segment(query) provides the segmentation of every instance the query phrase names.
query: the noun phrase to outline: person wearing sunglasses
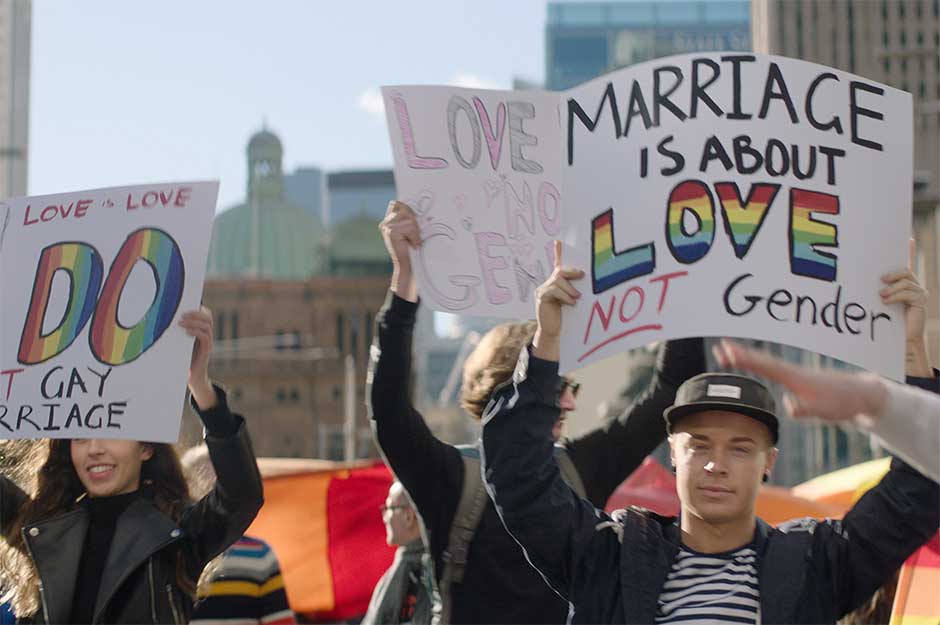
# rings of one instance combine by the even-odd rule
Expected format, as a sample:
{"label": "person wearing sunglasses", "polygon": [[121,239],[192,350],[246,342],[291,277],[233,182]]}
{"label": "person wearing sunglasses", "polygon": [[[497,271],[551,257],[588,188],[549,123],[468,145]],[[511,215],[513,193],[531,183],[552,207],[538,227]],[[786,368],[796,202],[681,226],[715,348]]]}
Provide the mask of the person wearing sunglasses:
{"label": "person wearing sunglasses", "polygon": [[[383,456],[412,499],[427,530],[427,542],[441,598],[442,623],[566,623],[569,604],[555,593],[526,559],[524,552],[505,530],[480,478],[479,447],[451,445],[436,438],[410,400],[412,336],[419,302],[409,251],[420,246],[420,232],[413,211],[403,202],[392,202],[380,227],[394,267],[388,300],[377,316],[367,394],[375,437]],[[667,436],[661,412],[672,403],[678,385],[706,369],[702,339],[685,339],[666,343],[659,353],[654,376],[644,393],[617,418],[586,434],[569,440],[562,438],[566,416],[577,404],[578,382],[562,378],[552,390],[560,412],[552,431],[558,463],[567,482],[601,508],[612,493]],[[517,361],[536,331],[535,321],[504,323],[487,332],[464,364],[460,404],[474,420],[481,420],[495,389],[512,380]]]}

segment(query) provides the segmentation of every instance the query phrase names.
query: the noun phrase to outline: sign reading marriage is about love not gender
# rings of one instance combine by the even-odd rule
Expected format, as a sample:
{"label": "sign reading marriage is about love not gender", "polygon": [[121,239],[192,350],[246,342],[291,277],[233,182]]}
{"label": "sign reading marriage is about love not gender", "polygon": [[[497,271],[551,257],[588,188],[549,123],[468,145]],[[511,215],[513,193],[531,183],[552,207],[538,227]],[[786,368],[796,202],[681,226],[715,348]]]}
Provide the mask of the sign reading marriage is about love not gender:
{"label": "sign reading marriage is about love not gender", "polygon": [[551,269],[550,239],[563,240],[565,262],[587,272],[577,286],[584,295],[573,308],[565,308],[560,369],[565,372],[650,341],[690,336],[734,336],[780,342],[817,351],[899,379],[903,374],[903,310],[879,301],[880,275],[904,267],[911,224],[912,176],[912,100],[909,94],[845,72],[802,61],[766,55],[705,53],[668,57],[616,71],[564,92],[464,90],[444,87],[396,87],[384,89],[399,195],[417,210],[424,244],[417,254],[419,287],[424,300],[438,310],[515,318],[533,316],[532,291]]}
{"label": "sign reading marriage is about love not gender", "polygon": [[118,438],[157,442],[176,442],[193,340],[176,324],[182,313],[199,308],[218,189],[217,182],[191,182],[112,188],[7,200],[0,210],[0,438]]}

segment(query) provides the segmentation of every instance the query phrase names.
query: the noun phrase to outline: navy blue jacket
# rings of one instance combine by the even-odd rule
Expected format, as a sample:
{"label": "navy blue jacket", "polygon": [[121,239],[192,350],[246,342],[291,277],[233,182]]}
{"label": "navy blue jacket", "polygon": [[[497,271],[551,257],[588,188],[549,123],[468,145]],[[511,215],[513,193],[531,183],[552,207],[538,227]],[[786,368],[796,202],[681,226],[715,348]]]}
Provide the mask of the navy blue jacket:
{"label": "navy blue jacket", "polygon": [[[537,359],[524,350],[512,382],[497,390],[484,416],[483,443],[483,469],[488,491],[507,530],[525,550],[526,556],[559,594],[574,604],[574,623],[654,623],[660,592],[682,542],[675,518],[662,517],[636,508],[609,516],[578,496],[563,481],[552,457],[551,428],[556,419],[557,363]],[[940,526],[940,487],[896,458],[882,481],[859,500],[841,521],[804,519],[773,528],[758,519],[755,530],[762,623],[833,623],[860,605]],[[911,381],[940,393],[938,379]]]}

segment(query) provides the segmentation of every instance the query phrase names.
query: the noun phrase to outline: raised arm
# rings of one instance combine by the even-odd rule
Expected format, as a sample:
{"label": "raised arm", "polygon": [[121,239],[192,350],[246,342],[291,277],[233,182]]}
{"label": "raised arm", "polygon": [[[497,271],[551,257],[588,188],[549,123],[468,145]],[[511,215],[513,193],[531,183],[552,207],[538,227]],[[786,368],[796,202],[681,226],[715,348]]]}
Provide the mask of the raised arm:
{"label": "raised arm", "polygon": [[206,563],[238,540],[254,519],[263,504],[263,487],[261,477],[243,418],[230,412],[225,392],[209,380],[208,365],[213,345],[213,320],[209,310],[203,309],[184,315],[180,323],[195,340],[193,355],[189,373],[189,385],[192,406],[205,426],[205,440],[217,479],[213,489],[204,497],[184,511],[180,523],[189,539],[189,565],[196,578]]}
{"label": "raised arm", "polygon": [[567,442],[566,446],[586,489],[588,498],[595,507],[603,508],[612,493],[667,436],[662,412],[673,403],[678,386],[688,379],[705,371],[704,343],[701,337],[668,341],[659,349],[654,375],[649,385],[637,399],[631,403],[617,419],[576,439]]}
{"label": "raised arm", "polygon": [[482,465],[487,490],[506,529],[524,549],[527,557],[557,592],[570,601],[576,601],[578,589],[603,570],[611,579],[615,576],[619,544],[614,532],[596,527],[611,520],[587,501],[580,499],[564,481],[553,457],[552,429],[558,417],[557,396],[561,381],[557,373],[557,363],[537,358],[524,350],[512,382],[496,391],[484,416]]}
{"label": "raised arm", "polygon": [[619,545],[615,532],[602,529],[611,519],[577,495],[564,481],[553,457],[553,428],[559,416],[558,398],[562,381],[558,374],[559,343],[562,305],[573,303],[581,295],[570,282],[584,276],[582,272],[561,265],[560,243],[555,243],[556,266],[551,276],[536,292],[538,327],[531,348],[522,352],[512,381],[497,389],[484,414],[482,465],[485,484],[505,527],[525,551],[527,557],[559,594],[577,605],[580,589],[590,587],[600,593],[597,579],[616,579]]}
{"label": "raised arm", "polygon": [[409,247],[420,245],[420,234],[413,214],[404,203],[392,202],[380,227],[394,265],[393,279],[386,302],[376,317],[368,380],[367,402],[376,441],[387,463],[408,492],[429,527],[438,527],[437,519],[428,518],[429,511],[439,509],[444,492],[455,493],[462,481],[462,466],[457,450],[435,438],[411,400],[412,356],[412,339],[418,305],[417,290],[409,256]]}

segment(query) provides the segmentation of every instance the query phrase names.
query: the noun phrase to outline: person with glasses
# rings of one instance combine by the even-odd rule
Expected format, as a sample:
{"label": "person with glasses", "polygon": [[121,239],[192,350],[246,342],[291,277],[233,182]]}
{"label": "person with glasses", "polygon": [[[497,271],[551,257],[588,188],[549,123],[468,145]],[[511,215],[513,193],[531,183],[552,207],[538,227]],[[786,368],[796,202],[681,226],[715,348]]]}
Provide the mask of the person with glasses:
{"label": "person with glasses", "polygon": [[427,555],[422,541],[420,520],[410,501],[402,484],[396,481],[391,485],[385,503],[379,507],[386,530],[386,541],[388,545],[397,547],[393,562],[377,583],[372,595],[367,612],[360,625],[401,624],[410,623],[415,625],[431,623],[435,600]]}
{"label": "person with glasses", "polygon": [[[391,202],[380,228],[393,263],[393,275],[387,301],[377,316],[367,397],[376,441],[385,459],[410,496],[426,528],[428,549],[441,595],[443,623],[566,623],[569,605],[551,590],[504,528],[479,478],[472,484],[464,480],[480,475],[478,449],[461,448],[436,439],[410,400],[412,337],[419,300],[408,250],[420,246],[420,233],[413,211],[403,202]],[[567,412],[575,409],[579,384],[571,379],[560,382],[553,390],[559,412],[552,433],[556,447],[556,459],[567,481],[598,507],[603,507],[611,494],[667,436],[661,413],[672,401],[680,383],[705,370],[704,345],[700,338],[667,342],[659,352],[654,375],[645,392],[617,418],[593,431],[569,441],[562,437]],[[535,321],[500,324],[488,332],[465,362],[460,403],[473,419],[481,420],[495,388],[511,380],[519,356],[536,331]],[[461,501],[468,497],[479,508],[472,523],[464,516]]]}

